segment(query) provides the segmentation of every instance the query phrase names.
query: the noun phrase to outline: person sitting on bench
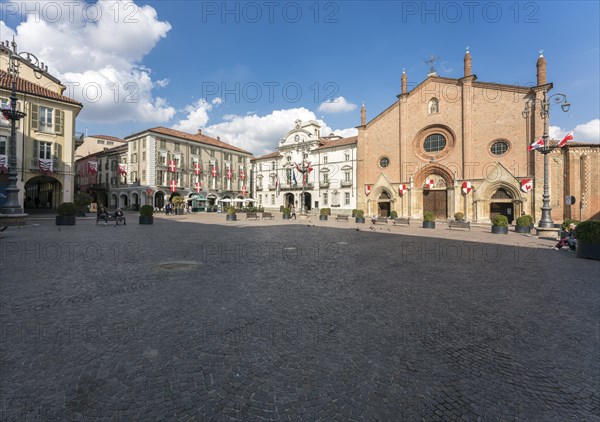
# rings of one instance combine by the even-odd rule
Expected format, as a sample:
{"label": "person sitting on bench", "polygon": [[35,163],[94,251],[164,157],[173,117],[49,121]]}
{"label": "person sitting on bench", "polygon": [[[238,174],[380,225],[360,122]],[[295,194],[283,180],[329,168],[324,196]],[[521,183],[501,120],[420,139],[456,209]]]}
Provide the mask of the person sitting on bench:
{"label": "person sitting on bench", "polygon": [[115,212],[114,216],[116,221],[116,225],[120,224],[119,223],[119,222],[123,222],[123,225],[126,225],[126,219],[121,209],[119,207]]}
{"label": "person sitting on bench", "polygon": [[103,206],[98,209],[97,220],[103,219],[105,224],[106,226],[108,222],[108,214]]}

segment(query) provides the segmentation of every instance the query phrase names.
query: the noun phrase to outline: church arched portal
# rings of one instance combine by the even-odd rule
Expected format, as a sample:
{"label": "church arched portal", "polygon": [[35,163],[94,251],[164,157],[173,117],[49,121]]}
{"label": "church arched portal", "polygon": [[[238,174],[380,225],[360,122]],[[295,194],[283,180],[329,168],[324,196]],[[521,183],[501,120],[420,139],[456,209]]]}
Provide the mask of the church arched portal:
{"label": "church arched portal", "polygon": [[424,189],[423,192],[423,212],[433,212],[437,219],[447,219],[447,190],[438,190]]}
{"label": "church arched portal", "polygon": [[391,198],[387,191],[383,191],[378,199],[378,215],[383,217],[387,217],[390,215],[391,209]]}
{"label": "church arched portal", "polygon": [[493,220],[496,215],[503,215],[507,217],[509,224],[512,224],[514,217],[514,208],[513,199],[509,192],[502,188],[500,188],[492,195],[490,205],[490,220],[494,221]]}

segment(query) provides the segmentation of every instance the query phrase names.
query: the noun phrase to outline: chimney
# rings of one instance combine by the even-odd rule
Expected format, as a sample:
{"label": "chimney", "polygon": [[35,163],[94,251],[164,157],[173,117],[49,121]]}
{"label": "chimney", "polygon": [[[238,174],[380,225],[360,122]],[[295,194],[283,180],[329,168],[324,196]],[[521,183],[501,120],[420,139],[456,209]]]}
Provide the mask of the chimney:
{"label": "chimney", "polygon": [[546,60],[543,55],[543,50],[540,50],[540,54],[538,59],[537,62],[537,85],[545,85],[546,83]]}
{"label": "chimney", "polygon": [[401,82],[401,90],[402,94],[406,94],[407,92],[407,78],[406,73],[404,68],[403,67]]}
{"label": "chimney", "polygon": [[202,130],[200,129],[198,129],[197,134],[198,136],[202,136]]}
{"label": "chimney", "polygon": [[220,141],[220,136],[217,136],[217,140]]}
{"label": "chimney", "polygon": [[363,102],[361,109],[361,126],[365,126],[366,124],[366,109],[364,104]]}
{"label": "chimney", "polygon": [[464,75],[465,77],[473,75],[472,74],[472,58],[469,51],[469,47],[467,47],[466,52],[464,58]]}

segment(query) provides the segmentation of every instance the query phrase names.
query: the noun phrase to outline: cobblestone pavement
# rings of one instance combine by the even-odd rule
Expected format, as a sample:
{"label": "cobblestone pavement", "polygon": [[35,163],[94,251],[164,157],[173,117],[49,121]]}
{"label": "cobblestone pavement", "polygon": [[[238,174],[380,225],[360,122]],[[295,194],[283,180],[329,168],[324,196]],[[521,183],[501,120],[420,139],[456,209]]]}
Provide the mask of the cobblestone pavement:
{"label": "cobblestone pavement", "polygon": [[390,227],[372,232],[367,225],[346,224],[346,229],[304,222],[224,223],[225,216],[156,218],[153,226],[142,226],[132,214],[126,226],[96,226],[94,219],[79,219],[76,226],[58,228],[51,219],[31,219],[34,227],[8,228],[0,242],[0,375],[0,420],[87,420],[310,421],[599,421],[599,345],[600,262],[576,258],[571,252],[549,250],[550,242],[511,234],[503,237],[488,235],[489,228],[473,228],[473,232]]}

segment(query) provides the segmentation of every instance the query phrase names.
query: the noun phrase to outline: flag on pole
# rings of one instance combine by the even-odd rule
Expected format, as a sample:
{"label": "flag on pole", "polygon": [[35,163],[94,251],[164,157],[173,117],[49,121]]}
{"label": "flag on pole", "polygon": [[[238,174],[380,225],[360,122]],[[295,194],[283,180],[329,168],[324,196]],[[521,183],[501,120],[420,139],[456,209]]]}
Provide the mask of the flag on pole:
{"label": "flag on pole", "polygon": [[365,194],[368,196],[370,194],[372,186],[370,185],[366,185],[365,188]]}
{"label": "flag on pole", "polygon": [[121,176],[126,176],[127,174],[127,164],[119,164],[118,169],[118,174]]}
{"label": "flag on pole", "polygon": [[557,146],[557,147],[561,148],[566,145],[567,142],[571,140],[573,140],[573,131],[570,131],[560,142]]}
{"label": "flag on pole", "polygon": [[525,192],[529,192],[532,188],[533,186],[532,179],[523,179],[521,182],[521,189]]}
{"label": "flag on pole", "polygon": [[297,186],[297,181],[296,177],[295,172],[296,171],[292,170],[292,174],[293,184],[295,186]]}
{"label": "flag on pole", "polygon": [[279,178],[277,174],[276,179],[275,185],[276,189],[276,194],[278,197],[280,193],[280,189]]}
{"label": "flag on pole", "polygon": [[400,184],[399,188],[398,189],[399,194],[402,196],[407,192],[407,188],[406,184]]}
{"label": "flag on pole", "polygon": [[45,159],[39,158],[39,168],[42,173],[43,174],[48,175],[52,175],[53,169],[53,163],[52,159]]}
{"label": "flag on pole", "polygon": [[543,138],[539,138],[536,142],[532,143],[528,148],[528,152],[533,150],[541,148],[544,146],[544,142]]}

